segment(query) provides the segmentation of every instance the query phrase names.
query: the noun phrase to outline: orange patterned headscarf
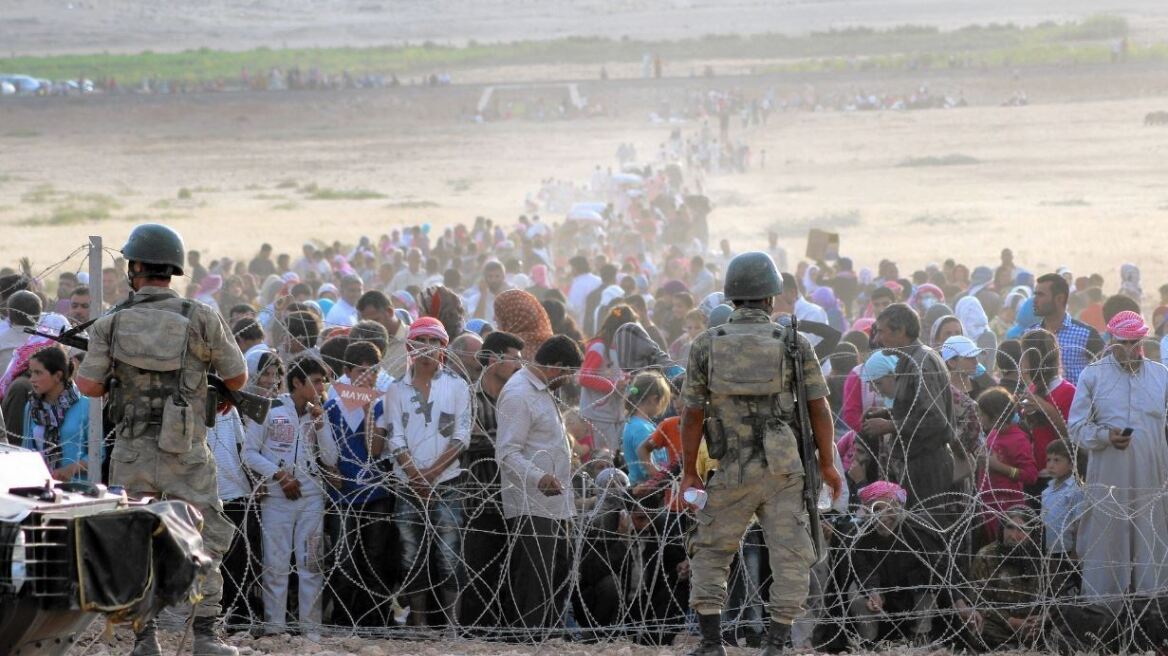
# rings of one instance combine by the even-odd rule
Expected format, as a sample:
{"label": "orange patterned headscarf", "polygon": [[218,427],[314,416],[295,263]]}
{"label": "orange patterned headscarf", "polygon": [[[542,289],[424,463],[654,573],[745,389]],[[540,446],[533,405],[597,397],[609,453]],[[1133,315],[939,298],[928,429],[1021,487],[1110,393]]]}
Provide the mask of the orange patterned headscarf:
{"label": "orange patterned headscarf", "polygon": [[497,296],[494,303],[495,323],[498,330],[516,335],[525,342],[524,351],[531,356],[553,335],[550,319],[542,305],[533,295],[525,291],[513,289],[502,292]]}

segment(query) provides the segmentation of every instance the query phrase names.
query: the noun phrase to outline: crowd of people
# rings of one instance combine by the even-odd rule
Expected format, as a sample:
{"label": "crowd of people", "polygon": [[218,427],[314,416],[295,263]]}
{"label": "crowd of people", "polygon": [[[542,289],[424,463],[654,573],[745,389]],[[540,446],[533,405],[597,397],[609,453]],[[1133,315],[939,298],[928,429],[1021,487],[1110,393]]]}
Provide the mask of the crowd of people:
{"label": "crowd of people", "polygon": [[[464,636],[524,640],[566,635],[582,639],[625,637],[647,644],[667,644],[689,627],[690,562],[686,547],[694,510],[680,493],[682,395],[694,340],[731,319],[734,309],[721,294],[723,272],[737,252],[725,238],[710,250],[708,212],[677,174],[650,164],[625,185],[597,169],[590,218],[552,224],[533,214],[506,226],[482,217],[435,232],[429,225],[410,226],[353,245],[306,243],[296,255],[265,244],[248,262],[187,252],[185,296],[215,308],[247,361],[248,390],[274,401],[263,422],[226,410],[208,431],[225,514],[237,529],[223,565],[228,622],[268,633],[299,631],[310,637],[334,628],[452,627]],[[1136,266],[1125,265],[1107,296],[1102,275],[1027,271],[1007,248],[993,267],[948,261],[903,274],[891,259],[870,270],[845,259],[789,264],[773,233],[750,249],[767,252],[783,272],[773,320],[796,318],[826,376],[846,494],[822,517],[828,557],[813,566],[812,594],[791,638],[795,646],[841,651],[886,641],[955,645],[978,650],[1033,646],[1056,637],[1069,648],[1145,645],[1163,631],[1157,596],[1168,584],[1168,445],[1166,438],[1168,288],[1149,306]],[[26,329],[53,335],[98,316],[85,275],[62,271],[54,282],[10,268],[0,272],[4,319],[0,334],[0,404],[9,441],[43,453],[55,479],[84,480],[93,464],[88,453],[88,404],[72,377],[84,357]],[[756,524],[741,538],[723,618],[727,642],[761,640],[767,589],[769,545]],[[116,263],[102,275],[107,307],[127,297],[125,274]],[[702,446],[695,468],[704,479],[719,467]]]}

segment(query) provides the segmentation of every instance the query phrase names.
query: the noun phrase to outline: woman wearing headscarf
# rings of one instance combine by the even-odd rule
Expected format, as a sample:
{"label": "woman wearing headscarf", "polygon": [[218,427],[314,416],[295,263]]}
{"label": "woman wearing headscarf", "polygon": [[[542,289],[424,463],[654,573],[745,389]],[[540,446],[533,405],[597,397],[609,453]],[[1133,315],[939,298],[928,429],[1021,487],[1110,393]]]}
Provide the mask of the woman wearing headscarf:
{"label": "woman wearing headscarf", "polygon": [[223,285],[223,280],[222,276],[215,274],[206,274],[198,284],[197,290],[193,299],[204,303],[219,311],[220,307],[216,298]]}
{"label": "woman wearing headscarf", "polygon": [[550,319],[540,302],[529,292],[517,289],[502,291],[495,299],[494,308],[497,330],[516,335],[524,341],[524,349],[533,356],[539,349],[541,345],[553,335]]}
{"label": "woman wearing headscarf", "polygon": [[224,315],[227,316],[232,308],[238,305],[244,304],[248,304],[248,300],[245,295],[244,281],[238,276],[230,275],[224,279],[223,287],[219,294],[219,307],[224,311]]}
{"label": "woman wearing headscarf", "polygon": [[448,335],[455,336],[463,334],[466,317],[466,312],[460,296],[444,286],[438,285],[425,289],[422,293],[419,300],[419,308],[420,316],[427,316],[436,318],[442,323]]}
{"label": "woman wearing headscarf", "polygon": [[945,300],[944,292],[936,285],[930,283],[926,283],[917,287],[913,292],[909,300],[910,306],[923,316],[929,309],[938,304],[943,304]]}
{"label": "woman wearing headscarf", "polygon": [[584,357],[579,376],[581,391],[580,407],[582,417],[592,425],[598,446],[606,447],[615,454],[619,454],[624,420],[624,405],[622,394],[627,380],[618,363],[615,335],[620,327],[636,322],[636,313],[627,305],[616,305],[603,319],[599,333],[591,340],[585,344]]}
{"label": "woman wearing headscarf", "polygon": [[584,339],[573,318],[569,315],[563,302],[557,299],[548,298],[543,300],[541,304],[548,316],[552,329],[553,334],[558,334],[566,335],[574,341],[582,343]]}
{"label": "woman wearing headscarf", "polygon": [[1140,283],[1140,271],[1134,264],[1123,264],[1120,269],[1120,283],[1119,294],[1126,296],[1139,303],[1142,301],[1142,289]]}
{"label": "woman wearing headscarf", "polygon": [[1017,308],[1014,324],[1006,333],[1006,339],[1020,339],[1025,332],[1040,321],[1034,311],[1033,304],[1033,299],[1027,298]]}
{"label": "woman wearing headscarf", "polygon": [[[48,338],[38,335],[29,335],[26,339],[25,344],[16,348],[6,370],[0,378],[0,398],[4,398],[15,381],[27,372],[29,358],[36,352],[55,343]],[[45,313],[39,320],[36,326],[37,332],[53,335],[59,335],[70,327],[69,321],[64,316],[54,313]]]}
{"label": "woman wearing headscarf", "polygon": [[32,392],[25,406],[22,439],[22,447],[41,453],[54,479],[61,481],[81,480],[88,464],[87,444],[88,440],[88,398],[81,395],[72,379],[72,364],[65,350],[58,345],[49,343],[31,355],[27,363]]}
{"label": "woman wearing headscarf", "polygon": [[817,305],[825,310],[828,318],[828,324],[834,329],[842,333],[847,331],[848,326],[842,310],[841,305],[831,287],[821,286],[816,289],[810,296],[810,300]]}
{"label": "woman wearing headscarf", "polygon": [[998,341],[996,335],[988,329],[989,325],[988,317],[978,297],[968,296],[959,300],[956,305],[955,314],[961,323],[964,335],[975,342],[978,348],[983,350],[978,362],[988,369],[992,368]]}
{"label": "woman wearing headscarf", "polygon": [[418,304],[412,293],[406,290],[396,290],[390,296],[391,304],[397,309],[401,309],[407,312],[411,318],[417,318],[418,314]]}
{"label": "woman wearing headscarf", "polygon": [[529,276],[533,284],[526,290],[540,301],[544,301],[544,296],[552,287],[550,280],[549,268],[544,264],[537,264],[531,267]]}

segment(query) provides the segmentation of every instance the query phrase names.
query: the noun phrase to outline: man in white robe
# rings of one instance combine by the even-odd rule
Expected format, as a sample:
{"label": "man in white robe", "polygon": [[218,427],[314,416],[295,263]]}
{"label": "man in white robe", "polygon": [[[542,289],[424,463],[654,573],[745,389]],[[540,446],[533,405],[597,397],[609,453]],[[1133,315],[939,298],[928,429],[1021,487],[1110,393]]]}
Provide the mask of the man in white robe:
{"label": "man in white robe", "polygon": [[1084,596],[1114,600],[1124,594],[1161,592],[1168,584],[1168,447],[1165,430],[1168,401],[1168,367],[1144,358],[1140,344],[1149,329],[1137,313],[1126,311],[1116,315],[1108,325],[1113,345],[1104,357],[1086,368],[1080,378],[1067,424],[1071,440],[1089,453],[1085,490],[1085,514],[1080,524],[1076,544],[1082,563]]}

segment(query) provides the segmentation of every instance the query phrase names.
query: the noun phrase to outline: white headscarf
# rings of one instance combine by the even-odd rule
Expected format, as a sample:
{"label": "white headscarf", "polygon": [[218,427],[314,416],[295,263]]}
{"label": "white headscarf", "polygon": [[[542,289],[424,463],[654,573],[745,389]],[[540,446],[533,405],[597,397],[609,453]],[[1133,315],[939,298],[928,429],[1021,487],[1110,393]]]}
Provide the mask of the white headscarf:
{"label": "white headscarf", "polygon": [[964,335],[975,342],[988,328],[988,318],[979,300],[973,296],[966,296],[958,301],[955,308],[955,314],[962,325]]}

